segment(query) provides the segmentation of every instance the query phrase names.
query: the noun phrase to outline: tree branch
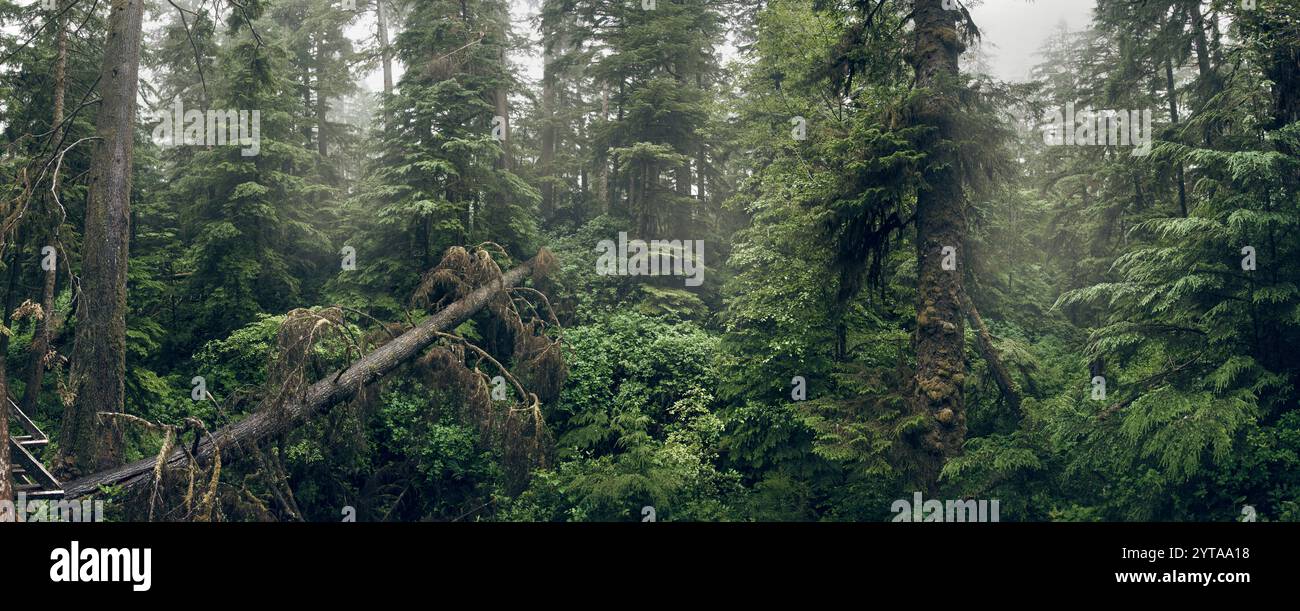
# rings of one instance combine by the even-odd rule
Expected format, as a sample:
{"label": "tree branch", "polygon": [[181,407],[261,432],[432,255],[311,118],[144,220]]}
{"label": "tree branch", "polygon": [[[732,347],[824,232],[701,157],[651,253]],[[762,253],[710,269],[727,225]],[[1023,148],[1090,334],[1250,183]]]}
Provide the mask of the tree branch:
{"label": "tree branch", "polygon": [[[539,256],[510,270],[491,283],[481,287],[436,313],[417,326],[359,359],[337,374],[328,374],[308,388],[301,399],[289,403],[281,410],[258,410],[240,421],[222,428],[203,441],[192,458],[179,451],[173,451],[166,459],[167,468],[185,467],[191,460],[207,460],[219,447],[224,461],[242,453],[240,445],[288,431],[315,415],[352,398],[363,388],[417,355],[439,338],[442,331],[456,327],[483,308],[500,293],[520,283],[534,272],[540,262],[552,258],[543,251]],[[90,475],[65,485],[66,498],[77,498],[96,492],[101,485],[119,485],[129,489],[148,482],[157,465],[158,458],[148,458],[119,467]]]}

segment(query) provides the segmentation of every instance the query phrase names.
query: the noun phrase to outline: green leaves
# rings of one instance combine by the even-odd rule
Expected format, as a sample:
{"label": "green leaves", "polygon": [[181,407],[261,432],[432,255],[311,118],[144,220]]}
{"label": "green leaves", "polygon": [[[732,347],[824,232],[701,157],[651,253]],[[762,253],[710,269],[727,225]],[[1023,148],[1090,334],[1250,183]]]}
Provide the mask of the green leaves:
{"label": "green leaves", "polygon": [[553,471],[539,474],[514,510],[549,516],[601,520],[630,520],[646,505],[655,506],[660,520],[735,518],[729,496],[737,493],[736,474],[722,470],[717,453],[726,423],[718,416],[711,390],[716,382],[712,366],[717,341],[690,323],[668,324],[640,314],[623,313],[565,331],[565,342],[570,346],[569,375],[559,400],[547,417],[557,434],[557,450],[562,460]]}
{"label": "green leaves", "polygon": [[1234,448],[1239,431],[1254,420],[1256,415],[1255,398],[1247,393],[1234,393],[1224,398],[1210,393],[1185,394],[1166,386],[1144,393],[1126,410],[1120,431],[1129,442],[1137,446],[1140,458],[1156,460],[1163,476],[1174,483],[1180,483],[1204,471],[1204,460],[1221,463]]}

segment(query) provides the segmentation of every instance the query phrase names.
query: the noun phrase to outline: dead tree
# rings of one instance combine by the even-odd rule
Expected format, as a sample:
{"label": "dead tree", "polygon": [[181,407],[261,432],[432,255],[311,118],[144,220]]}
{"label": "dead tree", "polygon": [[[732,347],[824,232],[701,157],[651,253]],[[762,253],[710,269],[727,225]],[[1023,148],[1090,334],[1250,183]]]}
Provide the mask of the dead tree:
{"label": "dead tree", "polygon": [[[551,254],[543,250],[537,257],[514,268],[446,306],[418,325],[355,361],[344,370],[330,373],[306,389],[304,394],[275,410],[260,409],[238,422],[222,428],[203,438],[193,455],[200,462],[210,459],[219,449],[223,462],[237,456],[256,441],[291,430],[308,419],[356,396],[360,390],[417,356],[442,336],[444,331],[454,328],[481,310],[503,292],[517,285],[551,260]],[[149,458],[90,475],[65,485],[67,499],[93,494],[102,485],[121,485],[127,490],[150,481],[157,466],[157,458]],[[169,469],[183,468],[190,463],[190,456],[178,448],[167,455],[165,467]]]}

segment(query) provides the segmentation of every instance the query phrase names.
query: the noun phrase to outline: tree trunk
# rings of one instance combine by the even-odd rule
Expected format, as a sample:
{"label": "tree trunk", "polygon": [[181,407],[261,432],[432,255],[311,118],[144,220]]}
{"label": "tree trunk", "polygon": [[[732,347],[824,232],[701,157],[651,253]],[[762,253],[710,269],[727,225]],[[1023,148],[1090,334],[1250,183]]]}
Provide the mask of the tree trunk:
{"label": "tree trunk", "polygon": [[[1166,84],[1168,92],[1171,121],[1175,127],[1179,122],[1177,103],[1176,86],[1173,74],[1172,60],[1167,57],[1165,61]],[[1185,172],[1183,164],[1179,162],[1176,168],[1176,176],[1178,187],[1178,200],[1181,216],[1185,218],[1188,216],[1186,192]]]}
{"label": "tree trunk", "polygon": [[950,147],[955,135],[960,54],[965,50],[953,23],[959,12],[944,9],[942,0],[914,0],[915,46],[911,60],[916,76],[916,87],[925,91],[914,107],[914,122],[932,128],[920,143],[928,156],[924,188],[918,192],[916,213],[918,260],[917,324],[913,343],[916,357],[914,407],[930,417],[930,426],[922,441],[922,482],[934,491],[943,462],[961,451],[967,429],[962,385],[965,374],[964,349],[964,316],[961,304],[963,261],[951,270],[943,270],[944,250],[950,247],[957,257],[963,255],[966,226],[961,177],[957,169],[958,160]]}
{"label": "tree trunk", "polygon": [[[9,415],[10,409],[8,403],[5,399],[8,395],[5,354],[0,352],[0,501],[12,501],[14,497],[14,486],[12,478],[12,470],[9,437]],[[5,519],[12,519],[12,516],[5,516]]]}
{"label": "tree trunk", "polygon": [[[22,260],[22,245],[18,238],[18,234],[16,230],[13,235],[13,253],[8,264],[8,276],[5,297],[0,306],[3,310],[0,321],[5,328],[12,328],[13,320],[13,312],[17,304],[15,299],[19,291],[19,279]],[[7,354],[10,342],[10,335],[0,334],[0,352]]]}
{"label": "tree trunk", "polygon": [[103,441],[96,414],[100,411],[121,411],[124,401],[126,290],[132,162],[144,0],[112,0],[109,29],[99,83],[102,101],[96,124],[97,143],[93,155],[86,215],[81,295],[79,300],[74,348],[74,371],[71,382],[76,394],[72,405],[65,410],[56,468],[65,476],[83,474],[113,462],[117,444]]}
{"label": "tree trunk", "polygon": [[[494,96],[495,100],[496,115],[500,118],[502,122],[500,126],[502,130],[501,147],[501,152],[499,163],[501,169],[509,170],[511,166],[510,127],[508,113],[508,91],[503,87],[496,91]],[[505,61],[504,50],[501,57],[503,63]]]}
{"label": "tree trunk", "polygon": [[1211,63],[1208,39],[1206,35],[1204,17],[1198,5],[1192,4],[1188,8],[1191,13],[1194,45],[1197,59],[1199,77],[1204,79],[1210,76],[1211,68]]}
{"label": "tree trunk", "polygon": [[963,290],[962,297],[964,306],[976,332],[977,345],[983,359],[987,362],[1001,393],[1011,407],[1018,413],[1021,406],[1021,398],[1019,390],[993,344],[991,334],[974,304]]}
{"label": "tree trunk", "polygon": [[[378,26],[378,33],[383,73],[384,96],[387,98],[393,94],[392,52],[389,43],[389,36],[386,11],[383,0],[376,0],[376,6]],[[391,114],[386,100],[383,105],[384,126],[387,130],[391,124]]]}
{"label": "tree trunk", "polygon": [[544,39],[543,43],[546,47],[542,83],[542,115],[540,165],[539,169],[542,177],[541,192],[542,196],[541,211],[543,221],[551,221],[555,212],[555,192],[553,178],[556,147],[556,128],[555,121],[556,93],[555,89],[556,79],[555,70],[551,58],[553,45],[559,45],[558,41]]}
{"label": "tree trunk", "polygon": [[[57,264],[52,269],[46,270],[41,303],[43,315],[37,325],[30,350],[29,363],[21,408],[26,414],[34,414],[43,381],[45,370],[45,356],[49,349],[51,337],[51,327],[57,278]],[[57,135],[62,129],[65,101],[67,45],[65,25],[59,20],[57,36],[57,52],[54,77],[54,106],[52,116],[52,124],[56,134],[51,138],[55,143],[61,140]],[[54,206],[50,206],[50,219],[53,225],[50,243],[51,248],[57,243],[62,219],[55,211]],[[57,194],[61,186],[61,175],[57,172],[52,179],[52,191]]]}
{"label": "tree trunk", "polygon": [[[21,408],[25,413],[34,414],[36,408],[45,372],[45,359],[51,343],[54,304],[57,275],[57,266],[45,273],[41,304],[43,316],[38,322],[30,349],[29,364],[25,387],[21,402]],[[57,226],[54,234],[57,238]]]}
{"label": "tree trunk", "polygon": [[[610,165],[612,159],[603,159],[598,162],[598,167],[595,168],[596,196],[601,205],[601,212],[608,215],[614,211]],[[601,97],[601,120],[608,120],[609,112],[609,93],[607,88],[602,90]]]}
{"label": "tree trunk", "polygon": [[[707,154],[705,141],[702,136],[697,144],[696,155],[696,169],[697,189],[696,196],[699,201],[706,201],[706,158]],[[703,74],[696,74],[696,85],[701,91],[705,91],[705,84]]]}
{"label": "tree trunk", "polygon": [[[211,437],[203,439],[195,456],[201,461],[210,458],[219,444],[224,462],[238,455],[242,449],[261,439],[288,431],[315,414],[354,397],[360,389],[397,368],[405,362],[417,356],[437,339],[439,332],[458,326],[483,308],[502,291],[515,286],[534,273],[538,263],[548,256],[533,259],[505,273],[500,280],[481,287],[436,313],[417,326],[359,359],[341,372],[331,372],[308,388],[301,399],[290,403],[279,410],[258,409],[241,421],[216,430]],[[149,480],[156,464],[156,458],[148,458],[86,477],[65,485],[66,498],[75,498],[95,492],[100,485],[122,485],[128,489]],[[172,468],[186,466],[189,457],[177,449],[167,459],[167,464]]]}
{"label": "tree trunk", "polygon": [[316,55],[315,62],[316,81],[315,102],[314,107],[317,126],[317,147],[318,153],[322,159],[328,157],[327,132],[327,99],[325,93],[325,52],[323,48],[323,40],[317,40],[315,51]]}

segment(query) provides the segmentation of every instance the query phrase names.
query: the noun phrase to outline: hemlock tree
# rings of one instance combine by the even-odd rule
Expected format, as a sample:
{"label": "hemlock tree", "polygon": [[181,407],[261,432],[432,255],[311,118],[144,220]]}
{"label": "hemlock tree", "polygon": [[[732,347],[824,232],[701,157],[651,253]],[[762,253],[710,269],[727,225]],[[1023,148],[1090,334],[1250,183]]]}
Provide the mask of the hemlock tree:
{"label": "hemlock tree", "polygon": [[205,296],[193,309],[193,323],[211,337],[220,337],[248,323],[262,313],[287,311],[300,302],[318,281],[318,269],[331,258],[325,233],[319,227],[319,197],[331,192],[320,175],[312,140],[297,128],[315,124],[316,112],[307,108],[287,77],[286,51],[275,35],[281,29],[270,19],[262,19],[262,5],[254,3],[235,13],[228,24],[227,41],[218,54],[216,63],[220,76],[212,84],[216,111],[248,113],[248,127],[258,128],[254,144],[237,143],[199,148],[183,166],[173,192],[184,202],[181,231],[190,248],[185,258],[192,272],[187,279],[188,294]]}
{"label": "hemlock tree", "polygon": [[124,401],[126,326],[126,282],[130,213],[130,196],[144,0],[114,0],[111,4],[108,35],[99,83],[102,100],[96,124],[97,141],[92,163],[84,242],[81,293],[77,314],[72,381],[75,398],[64,414],[56,467],[66,475],[79,475],[115,462],[119,450],[112,439],[104,439],[97,412],[121,411]]}
{"label": "hemlock tree", "polygon": [[393,310],[415,286],[423,272],[431,268],[449,245],[493,241],[517,257],[532,249],[536,235],[535,208],[540,197],[538,191],[512,172],[507,161],[508,117],[503,115],[504,96],[517,86],[510,66],[503,59],[509,44],[505,4],[496,0],[457,2],[438,0],[413,6],[395,43],[395,54],[407,66],[396,93],[387,101],[393,124],[384,126],[375,159],[351,207],[362,217],[351,242],[358,252],[358,278],[337,281],[336,291],[356,283],[390,292],[395,301],[377,304]]}

